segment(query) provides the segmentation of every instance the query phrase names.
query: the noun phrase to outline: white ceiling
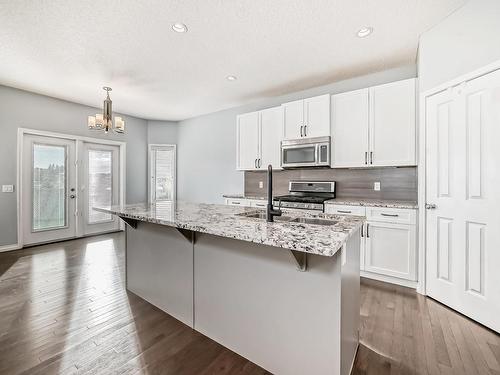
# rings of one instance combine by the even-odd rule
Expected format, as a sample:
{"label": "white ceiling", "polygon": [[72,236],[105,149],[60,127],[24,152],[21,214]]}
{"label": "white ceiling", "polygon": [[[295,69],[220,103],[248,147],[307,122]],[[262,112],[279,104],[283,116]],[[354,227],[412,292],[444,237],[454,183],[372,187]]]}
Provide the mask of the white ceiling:
{"label": "white ceiling", "polygon": [[[148,119],[179,120],[247,103],[256,100],[300,90],[367,73],[415,63],[419,35],[462,5],[466,0],[138,0],[57,0],[43,1],[21,0],[0,0],[0,83],[92,106],[101,106],[104,95],[101,86],[111,85],[114,110]],[[368,38],[360,39],[355,36],[358,29],[366,25],[372,26],[375,32]],[[176,22],[184,22],[190,30],[184,34],[173,33],[170,26]],[[239,78],[234,83],[225,80],[229,74]]]}

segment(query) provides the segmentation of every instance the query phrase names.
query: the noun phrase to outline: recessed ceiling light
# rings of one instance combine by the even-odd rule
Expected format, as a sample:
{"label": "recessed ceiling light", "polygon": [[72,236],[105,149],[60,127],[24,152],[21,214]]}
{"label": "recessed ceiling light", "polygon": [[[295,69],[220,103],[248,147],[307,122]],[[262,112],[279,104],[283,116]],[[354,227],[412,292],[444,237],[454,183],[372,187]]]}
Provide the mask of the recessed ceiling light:
{"label": "recessed ceiling light", "polygon": [[237,79],[237,77],[232,75],[230,75],[225,78],[229,81],[236,81]]}
{"label": "recessed ceiling light", "polygon": [[363,27],[357,32],[357,36],[361,38],[367,37],[368,36],[373,32],[373,28],[371,27]]}
{"label": "recessed ceiling light", "polygon": [[172,30],[173,30],[178,33],[184,33],[188,30],[186,25],[182,23],[176,23],[172,25]]}

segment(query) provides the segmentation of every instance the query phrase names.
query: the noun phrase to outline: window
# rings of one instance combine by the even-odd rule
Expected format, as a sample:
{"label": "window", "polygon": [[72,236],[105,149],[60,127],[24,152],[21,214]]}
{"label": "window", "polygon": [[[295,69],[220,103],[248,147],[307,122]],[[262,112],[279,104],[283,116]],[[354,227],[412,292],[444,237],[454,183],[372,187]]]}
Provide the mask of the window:
{"label": "window", "polygon": [[113,201],[113,185],[112,181],[113,177],[112,172],[112,151],[104,150],[95,150],[89,149],[88,154],[88,221],[90,224],[112,220],[111,214],[99,212],[92,209],[94,207],[110,208]]}
{"label": "window", "polygon": [[67,173],[66,164],[66,147],[33,143],[32,174],[33,172],[32,185],[32,232],[61,228],[65,228],[67,224],[66,210],[66,177]]}
{"label": "window", "polygon": [[151,177],[150,184],[150,195],[152,203],[170,201],[175,200],[175,187],[176,149],[175,145],[150,145],[150,173]]}

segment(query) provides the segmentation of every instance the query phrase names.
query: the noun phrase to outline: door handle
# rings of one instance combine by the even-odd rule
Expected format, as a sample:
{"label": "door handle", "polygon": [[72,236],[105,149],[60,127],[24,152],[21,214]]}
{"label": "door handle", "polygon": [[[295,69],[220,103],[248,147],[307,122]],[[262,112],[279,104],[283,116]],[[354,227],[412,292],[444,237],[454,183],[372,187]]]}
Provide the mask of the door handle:
{"label": "door handle", "polygon": [[304,126],[300,126],[300,136],[303,137],[303,130]]}
{"label": "door handle", "polygon": [[432,210],[437,208],[437,205],[435,204],[427,204],[425,205],[426,209],[431,210]]}
{"label": "door handle", "polygon": [[76,198],[76,195],[75,194],[71,194],[69,197],[72,199]]}

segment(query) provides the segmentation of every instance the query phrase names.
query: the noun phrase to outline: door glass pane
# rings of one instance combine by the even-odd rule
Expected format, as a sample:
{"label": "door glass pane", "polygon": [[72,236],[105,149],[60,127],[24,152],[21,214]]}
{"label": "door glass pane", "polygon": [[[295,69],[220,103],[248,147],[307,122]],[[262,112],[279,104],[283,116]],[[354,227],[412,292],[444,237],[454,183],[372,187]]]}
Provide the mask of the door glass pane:
{"label": "door glass pane", "polygon": [[32,188],[32,231],[39,231],[66,227],[66,147],[62,146],[46,145],[33,143]]}
{"label": "door glass pane", "polygon": [[110,208],[113,202],[112,183],[112,151],[104,150],[88,150],[88,223],[94,223],[112,220],[112,214],[104,213],[93,210],[94,207]]}
{"label": "door glass pane", "polygon": [[153,171],[155,179],[154,181],[155,195],[155,200],[172,200],[173,196],[174,180],[173,181],[174,158],[174,148],[170,149],[156,149],[154,154],[155,158],[155,170]]}
{"label": "door glass pane", "polygon": [[308,146],[306,147],[297,148],[289,149],[285,149],[284,154],[284,163],[311,163],[315,162],[315,146]]}

